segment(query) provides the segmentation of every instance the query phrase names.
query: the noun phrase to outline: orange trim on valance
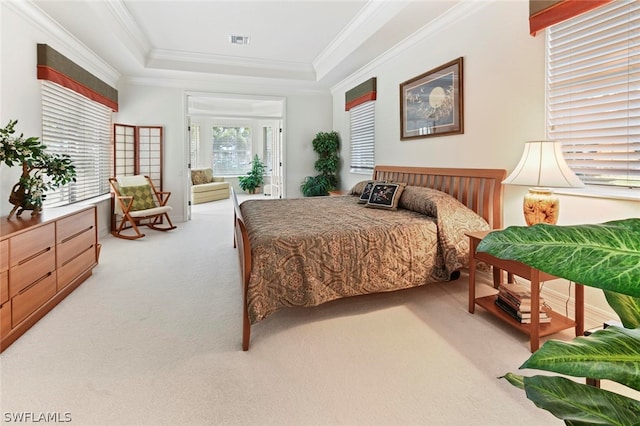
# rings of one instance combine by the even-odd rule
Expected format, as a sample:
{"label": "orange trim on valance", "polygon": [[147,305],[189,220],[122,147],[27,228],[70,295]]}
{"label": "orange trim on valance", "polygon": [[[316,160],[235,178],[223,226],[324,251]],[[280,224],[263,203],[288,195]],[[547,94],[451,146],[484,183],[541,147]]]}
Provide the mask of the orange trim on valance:
{"label": "orange trim on valance", "polygon": [[376,77],[373,77],[368,80],[349,90],[345,94],[345,111],[349,111],[350,109],[366,102],[376,100],[377,86],[377,81]]}
{"label": "orange trim on valance", "polygon": [[[538,11],[531,13],[529,19],[530,33],[533,37],[540,31],[550,26],[594,9],[604,4],[611,2],[613,0],[560,0],[552,3],[548,6]],[[530,10],[536,9],[531,5],[535,0],[530,0]]]}
{"label": "orange trim on valance", "polygon": [[118,91],[46,44],[38,44],[37,46],[37,78],[43,80],[48,80],[60,85],[81,95],[89,99],[104,105],[110,108],[114,111],[118,111]]}
{"label": "orange trim on valance", "polygon": [[51,81],[82,95],[94,101],[102,104],[110,108],[117,113],[119,104],[104,96],[99,94],[85,86],[77,82],[58,71],[43,65],[37,65],[37,77],[38,79]]}
{"label": "orange trim on valance", "polygon": [[352,108],[368,101],[371,101],[376,100],[376,92],[371,92],[352,100],[349,102],[345,104],[345,110],[348,111]]}

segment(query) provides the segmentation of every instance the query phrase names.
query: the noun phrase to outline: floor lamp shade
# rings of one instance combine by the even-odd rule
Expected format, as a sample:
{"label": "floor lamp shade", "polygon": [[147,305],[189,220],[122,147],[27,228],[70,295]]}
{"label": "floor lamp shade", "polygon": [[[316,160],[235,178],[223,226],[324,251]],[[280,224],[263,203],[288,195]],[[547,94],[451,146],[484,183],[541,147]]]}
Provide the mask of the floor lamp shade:
{"label": "floor lamp shade", "polygon": [[525,195],[523,207],[525,219],[528,225],[539,223],[548,223],[553,224],[557,223],[559,211],[559,201],[550,188],[584,187],[584,183],[578,178],[565,162],[560,143],[555,141],[533,141],[526,142],[522,156],[519,163],[513,171],[502,183],[507,184],[529,186],[529,193]]}

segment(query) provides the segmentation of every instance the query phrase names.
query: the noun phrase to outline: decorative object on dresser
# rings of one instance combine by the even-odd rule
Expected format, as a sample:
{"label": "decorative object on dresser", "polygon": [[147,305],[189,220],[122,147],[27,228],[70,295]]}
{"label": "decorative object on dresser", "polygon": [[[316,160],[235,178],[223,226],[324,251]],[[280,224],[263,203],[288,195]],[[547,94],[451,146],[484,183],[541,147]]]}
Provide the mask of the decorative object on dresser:
{"label": "decorative object on dresser", "polygon": [[243,293],[243,324],[242,349],[248,351],[251,326],[280,309],[293,306],[314,306],[344,297],[391,291],[450,280],[458,276],[460,269],[466,268],[469,261],[469,246],[465,231],[473,229],[489,229],[500,227],[502,222],[502,183],[507,171],[495,169],[455,169],[385,166],[376,166],[372,178],[376,182],[392,182],[405,186],[396,209],[367,208],[358,202],[367,181],[355,184],[349,196],[262,200],[246,200],[240,206],[234,191],[232,195],[235,212],[234,246],[239,250]]}
{"label": "decorative object on dresser", "polygon": [[[167,203],[171,194],[170,192],[156,190],[152,181],[148,176],[134,175],[108,178],[115,196],[114,215],[121,218],[119,223],[112,233],[115,237],[126,239],[137,239],[145,236],[140,231],[138,226],[146,226],[154,230],[165,231],[177,228],[172,223],[168,214],[173,209]],[[122,232],[132,227],[136,235],[127,234]],[[164,219],[168,221],[168,225],[162,225]]]}
{"label": "decorative object on dresser", "polygon": [[636,425],[640,416],[640,401],[629,396],[624,390],[611,391],[587,385],[602,380],[611,380],[640,392],[640,261],[640,219],[632,218],[597,224],[562,226],[540,224],[529,227],[512,227],[491,233],[484,238],[478,247],[478,251],[507,261],[530,265],[547,273],[589,286],[603,289],[608,303],[618,316],[624,327],[611,325],[586,337],[577,337],[571,342],[549,340],[520,367],[546,371],[586,379],[586,385],[561,376],[545,375],[525,376],[509,373],[504,376],[510,383],[526,392],[526,396],[537,405],[569,424],[599,424]]}
{"label": "decorative object on dresser", "polygon": [[11,219],[15,212],[18,217],[24,210],[32,210],[32,216],[40,213],[43,202],[46,196],[45,192],[56,188],[75,180],[76,172],[69,155],[50,154],[46,152],[46,146],[36,137],[24,138],[24,135],[14,136],[17,120],[11,120],[5,128],[0,129],[0,163],[4,163],[10,167],[18,163],[22,168],[22,173],[18,183],[11,190],[9,200],[14,206],[6,219]]}
{"label": "decorative object on dresser", "polygon": [[530,186],[528,193],[524,195],[523,210],[527,226],[539,223],[557,224],[559,212],[559,198],[553,194],[551,188],[584,187],[584,184],[569,167],[565,161],[560,143],[555,141],[535,141],[526,143],[520,161],[511,174],[505,179],[504,184]]}
{"label": "decorative object on dresser", "polygon": [[98,261],[97,212],[95,207],[72,210],[65,208],[55,208],[47,209],[40,215],[25,219],[12,221],[2,218],[0,224],[0,351],[4,350],[91,275]]}

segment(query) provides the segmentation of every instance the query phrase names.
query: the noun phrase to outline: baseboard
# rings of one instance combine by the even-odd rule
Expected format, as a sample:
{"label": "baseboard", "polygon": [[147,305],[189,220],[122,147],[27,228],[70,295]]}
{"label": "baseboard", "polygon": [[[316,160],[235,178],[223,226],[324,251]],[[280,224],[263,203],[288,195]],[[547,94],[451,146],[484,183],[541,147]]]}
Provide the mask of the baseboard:
{"label": "baseboard", "polygon": [[[552,289],[544,288],[542,293],[546,303],[555,311],[569,317],[574,318],[575,309],[575,299],[573,295],[569,297],[561,292]],[[617,319],[617,315],[612,311],[608,311],[595,306],[590,305],[585,301],[584,309],[585,319],[585,329],[601,326],[607,321],[614,319]],[[576,285],[573,283],[572,287]]]}

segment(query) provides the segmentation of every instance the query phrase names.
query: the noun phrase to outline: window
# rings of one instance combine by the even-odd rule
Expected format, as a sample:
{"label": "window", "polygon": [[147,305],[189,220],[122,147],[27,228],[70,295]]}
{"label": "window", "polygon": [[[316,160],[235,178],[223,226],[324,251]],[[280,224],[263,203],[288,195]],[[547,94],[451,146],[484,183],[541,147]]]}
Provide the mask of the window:
{"label": "window", "polygon": [[41,88],[42,94],[42,118],[43,124],[42,139],[49,153],[67,154],[71,157],[77,173],[76,181],[46,193],[45,206],[65,205],[109,193],[108,179],[111,174],[112,166],[111,109],[50,81],[43,80]]}
{"label": "window", "polygon": [[248,127],[234,127],[214,126],[212,129],[213,151],[213,166],[216,176],[236,176],[245,174],[251,169],[252,151],[251,129]]}
{"label": "window", "polygon": [[640,2],[624,0],[613,2],[589,12],[550,27],[547,34],[547,125],[549,138],[562,142],[564,153],[568,164],[585,183],[590,184],[640,188]]}
{"label": "window", "polygon": [[350,109],[350,119],[351,145],[350,152],[351,156],[350,167],[350,172],[372,174],[375,164],[375,128],[374,130],[375,118],[374,110],[375,102],[369,101],[361,104]]}

